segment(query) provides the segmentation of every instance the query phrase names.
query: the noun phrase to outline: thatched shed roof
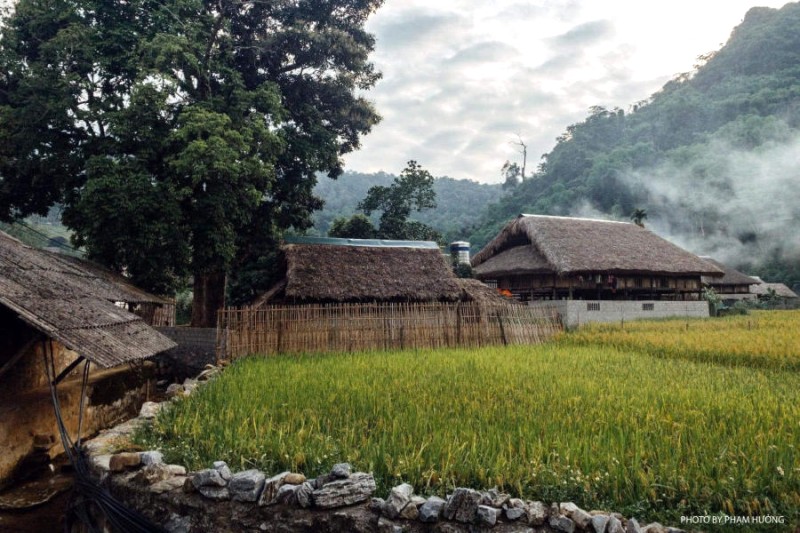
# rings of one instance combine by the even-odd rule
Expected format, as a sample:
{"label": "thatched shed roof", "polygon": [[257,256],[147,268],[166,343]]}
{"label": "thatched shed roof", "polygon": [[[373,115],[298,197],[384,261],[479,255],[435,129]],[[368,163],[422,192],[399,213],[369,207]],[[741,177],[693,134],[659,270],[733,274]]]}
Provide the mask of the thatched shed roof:
{"label": "thatched shed roof", "polygon": [[775,290],[776,296],[784,298],[798,298],[798,295],[783,283],[771,283],[761,282],[750,286],[750,293],[758,295],[767,295],[770,289]]}
{"label": "thatched shed roof", "polygon": [[533,215],[521,215],[509,224],[473,258],[472,264],[478,276],[484,278],[506,274],[530,274],[548,272],[560,274],[601,272],[619,274],[696,275],[723,276],[722,270],[645,229],[630,223],[580,218]]}
{"label": "thatched shed roof", "polygon": [[176,346],[174,342],[151,328],[139,317],[118,306],[113,302],[164,302],[164,300],[144,292],[95,265],[29,247],[0,231],[0,304],[10,309],[31,326],[82,355],[103,369],[147,357]]}
{"label": "thatched shed roof", "polygon": [[[458,301],[461,296],[461,287],[453,275],[439,249],[435,245],[422,247],[410,240],[407,246],[393,246],[389,247],[358,244],[357,240],[351,240],[349,245],[310,243],[285,244],[281,249],[285,263],[285,280],[277,285],[285,284],[282,290],[272,291],[272,298],[299,303],[320,302],[424,301]],[[262,298],[259,303],[266,303]]]}
{"label": "thatched shed roof", "polygon": [[705,256],[701,256],[701,259],[712,264],[724,272],[723,277],[715,277],[703,276],[701,279],[702,283],[713,286],[732,285],[742,285],[747,286],[759,283],[759,281],[719,262],[710,257]]}

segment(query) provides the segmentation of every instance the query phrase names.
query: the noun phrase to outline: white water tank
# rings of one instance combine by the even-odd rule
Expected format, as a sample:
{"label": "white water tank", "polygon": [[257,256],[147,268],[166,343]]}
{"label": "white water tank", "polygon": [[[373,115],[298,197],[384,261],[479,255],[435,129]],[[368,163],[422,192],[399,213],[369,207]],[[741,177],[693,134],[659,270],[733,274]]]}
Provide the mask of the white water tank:
{"label": "white water tank", "polygon": [[470,264],[470,243],[465,241],[455,241],[450,244],[450,250],[451,256],[453,256],[459,264]]}

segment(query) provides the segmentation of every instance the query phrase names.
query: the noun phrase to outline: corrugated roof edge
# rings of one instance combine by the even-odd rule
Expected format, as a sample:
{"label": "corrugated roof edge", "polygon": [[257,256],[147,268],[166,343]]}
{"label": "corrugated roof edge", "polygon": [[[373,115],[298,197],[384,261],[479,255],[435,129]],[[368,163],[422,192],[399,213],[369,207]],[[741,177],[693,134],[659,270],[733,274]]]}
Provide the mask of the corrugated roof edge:
{"label": "corrugated roof edge", "polygon": [[382,248],[408,248],[431,249],[439,249],[438,244],[432,241],[415,241],[393,240],[369,239],[354,239],[340,238],[318,237],[304,237],[292,236],[283,238],[286,244],[319,244],[324,245],[347,246],[377,247]]}

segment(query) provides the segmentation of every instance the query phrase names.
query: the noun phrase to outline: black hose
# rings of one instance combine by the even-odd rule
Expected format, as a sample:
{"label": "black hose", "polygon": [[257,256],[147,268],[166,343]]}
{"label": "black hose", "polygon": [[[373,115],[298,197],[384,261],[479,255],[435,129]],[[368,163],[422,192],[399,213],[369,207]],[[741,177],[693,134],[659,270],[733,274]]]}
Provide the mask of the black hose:
{"label": "black hose", "polygon": [[164,528],[151,522],[148,518],[139,512],[126,506],[113,497],[110,492],[93,478],[85,452],[80,447],[81,438],[80,429],[82,425],[89,371],[88,359],[83,372],[79,416],[79,432],[76,446],[71,439],[65,425],[57,392],[55,364],[50,341],[43,341],[44,360],[58,429],[65,452],[74,469],[74,483],[72,500],[68,508],[68,515],[65,521],[65,533],[69,533],[75,518],[85,525],[91,533],[102,533],[103,529],[97,525],[92,512],[94,506],[117,533],[167,533]]}

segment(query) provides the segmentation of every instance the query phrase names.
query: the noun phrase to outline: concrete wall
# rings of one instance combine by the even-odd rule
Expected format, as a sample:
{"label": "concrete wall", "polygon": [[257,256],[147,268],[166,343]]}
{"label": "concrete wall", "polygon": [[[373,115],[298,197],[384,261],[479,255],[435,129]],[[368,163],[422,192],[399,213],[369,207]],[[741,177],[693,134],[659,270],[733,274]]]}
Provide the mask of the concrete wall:
{"label": "concrete wall", "polygon": [[552,301],[536,301],[528,302],[531,306],[548,309],[555,309],[560,315],[564,326],[571,328],[590,322],[618,322],[642,319],[651,319],[673,317],[695,317],[700,318],[709,316],[709,310],[707,302],[703,301],[626,301],[554,300]]}
{"label": "concrete wall", "polygon": [[216,360],[216,328],[196,328],[185,326],[175,327],[156,327],[155,329],[176,342],[178,346],[158,356],[158,360],[166,364],[176,377],[184,377],[195,376],[201,372],[207,364],[214,364]]}

